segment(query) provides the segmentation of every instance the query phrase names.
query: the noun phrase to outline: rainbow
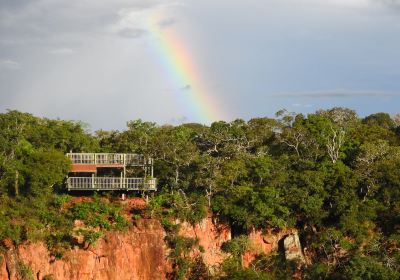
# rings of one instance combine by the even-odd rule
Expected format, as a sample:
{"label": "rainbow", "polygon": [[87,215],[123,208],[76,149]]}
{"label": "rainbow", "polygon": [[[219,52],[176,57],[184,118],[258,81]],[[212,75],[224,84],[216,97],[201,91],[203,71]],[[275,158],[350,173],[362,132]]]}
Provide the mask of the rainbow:
{"label": "rainbow", "polygon": [[162,18],[160,14],[156,13],[148,18],[147,28],[157,40],[150,40],[154,43],[152,47],[156,52],[157,59],[161,65],[173,88],[178,89],[175,93],[179,105],[185,109],[185,113],[189,115],[189,120],[208,124],[220,120],[224,118],[220,106],[218,106],[216,100],[212,98],[211,94],[206,90],[200,74],[195,67],[195,63],[192,57],[182,41],[176,35],[172,28],[163,28],[158,25]]}

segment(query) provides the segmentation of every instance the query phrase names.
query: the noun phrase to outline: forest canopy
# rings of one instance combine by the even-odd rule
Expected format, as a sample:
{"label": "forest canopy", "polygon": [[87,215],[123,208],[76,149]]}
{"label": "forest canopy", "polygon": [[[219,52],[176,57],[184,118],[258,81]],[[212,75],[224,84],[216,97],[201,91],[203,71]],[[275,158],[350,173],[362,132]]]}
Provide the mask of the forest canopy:
{"label": "forest canopy", "polygon": [[[9,111],[0,115],[0,240],[10,239],[16,244],[26,240],[42,239],[54,247],[68,240],[68,230],[76,217],[94,205],[81,205],[66,215],[59,215],[66,192],[63,183],[71,164],[64,154],[68,152],[110,152],[139,153],[155,159],[155,175],[158,180],[158,191],[149,203],[154,211],[169,209],[168,215],[194,223],[198,222],[210,212],[230,225],[237,236],[253,229],[298,228],[303,245],[308,248],[313,263],[303,270],[305,279],[398,279],[400,275],[400,125],[399,118],[385,113],[378,113],[360,118],[355,111],[345,108],[333,108],[306,115],[280,110],[274,118],[254,118],[248,121],[238,119],[231,122],[217,121],[208,126],[194,123],[172,126],[137,120],[128,121],[125,130],[98,131],[90,134],[82,122],[39,118],[27,113]],[[99,208],[104,214],[115,218],[116,229],[123,225],[114,206]],[[268,279],[272,272],[267,269],[258,274]],[[240,276],[252,272],[237,271]]]}

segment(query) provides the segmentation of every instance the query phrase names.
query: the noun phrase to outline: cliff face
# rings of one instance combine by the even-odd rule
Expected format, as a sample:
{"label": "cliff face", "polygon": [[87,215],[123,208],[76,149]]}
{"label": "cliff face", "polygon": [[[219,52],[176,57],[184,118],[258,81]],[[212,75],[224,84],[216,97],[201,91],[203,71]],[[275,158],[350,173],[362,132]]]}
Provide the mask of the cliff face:
{"label": "cliff face", "polygon": [[[18,262],[25,264],[33,273],[34,279],[41,280],[53,276],[49,279],[66,280],[104,279],[127,280],[165,279],[166,273],[170,271],[171,267],[167,260],[168,250],[164,241],[165,232],[158,220],[142,219],[133,226],[126,232],[110,232],[105,237],[98,240],[95,245],[85,250],[76,248],[67,252],[60,261],[53,258],[43,243],[27,243],[9,251],[0,257],[4,261],[0,261],[0,280],[14,280],[19,279],[18,273],[20,269]],[[201,254],[206,265],[210,267],[216,266],[223,261],[225,256],[220,249],[221,244],[231,238],[230,229],[225,226],[215,226],[210,216],[194,227],[186,223],[182,223],[181,235],[199,239],[199,243],[204,249],[204,253],[194,252],[194,254]]]}
{"label": "cliff face", "polygon": [[187,223],[182,223],[181,226],[180,235],[186,237],[197,238],[199,241],[199,245],[204,248],[204,253],[198,252],[192,252],[196,255],[201,255],[203,259],[204,264],[212,270],[213,267],[217,266],[222,263],[227,254],[222,252],[220,248],[223,242],[231,239],[231,231],[229,227],[223,224],[214,223],[211,216],[204,219],[198,224],[194,226],[190,225]]}
{"label": "cliff face", "polygon": [[[98,240],[95,245],[85,249],[76,248],[67,252],[60,261],[53,258],[43,243],[28,243],[15,248],[11,248],[4,254],[0,256],[0,280],[19,280],[23,264],[31,270],[35,280],[49,279],[66,280],[84,280],[94,279],[127,280],[166,279],[166,274],[171,271],[171,266],[168,262],[167,256],[169,251],[164,241],[165,232],[158,220],[142,219],[133,226],[126,232],[110,232],[105,237]],[[204,262],[211,272],[223,261],[226,256],[220,249],[221,244],[231,238],[230,228],[224,225],[216,225],[210,216],[194,227],[183,222],[180,235],[187,237],[197,238],[204,251],[193,252],[194,256],[202,256]],[[279,241],[296,233],[291,230],[284,231],[263,233],[259,231],[254,231],[249,234],[249,238],[253,245],[255,251],[246,253],[243,257],[244,265],[248,266],[258,253],[267,253],[277,249]]]}
{"label": "cliff face", "polygon": [[34,279],[41,279],[52,276],[52,279],[62,280],[113,279],[119,280],[128,279],[165,279],[165,275],[170,269],[166,259],[166,247],[164,241],[165,232],[159,222],[154,220],[143,220],[135,227],[130,228],[126,233],[109,233],[103,238],[97,241],[95,246],[90,247],[86,250],[80,249],[74,249],[66,253],[61,260],[56,260],[50,256],[46,247],[41,243],[33,243],[21,245],[17,249],[8,251],[4,257],[6,261],[1,267],[0,279],[18,279],[18,272],[21,268],[11,259],[16,258],[21,262],[28,266],[33,272]]}
{"label": "cliff face", "polygon": [[4,256],[2,255],[0,255],[0,280],[8,280],[9,278],[8,279],[8,274],[6,266],[6,262]]}
{"label": "cliff face", "polygon": [[[252,230],[248,235],[251,245],[251,251],[246,252],[243,256],[243,266],[248,267],[252,261],[256,258],[256,255],[262,253],[267,254],[279,250],[278,245],[280,241],[285,242],[287,239],[294,238],[299,241],[297,230],[293,229],[285,229],[281,230],[269,230],[265,232]],[[297,256],[301,255],[301,260],[303,261],[302,253],[302,249],[298,241],[297,247],[291,244],[281,249],[287,250],[291,250]]]}

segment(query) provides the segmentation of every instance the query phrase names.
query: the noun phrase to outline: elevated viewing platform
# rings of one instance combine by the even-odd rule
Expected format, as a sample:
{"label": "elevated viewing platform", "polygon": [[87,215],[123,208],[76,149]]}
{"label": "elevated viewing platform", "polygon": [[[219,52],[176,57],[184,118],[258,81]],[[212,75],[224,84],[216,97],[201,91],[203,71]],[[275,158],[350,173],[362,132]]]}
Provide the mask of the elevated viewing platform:
{"label": "elevated viewing platform", "polygon": [[155,191],[157,190],[156,185],[156,179],[133,178],[113,177],[96,177],[69,177],[67,180],[67,186],[68,190],[116,190],[139,191],[144,190]]}
{"label": "elevated viewing platform", "polygon": [[[143,155],[135,154],[111,153],[67,153],[66,155],[72,162],[70,171],[66,183],[68,190],[116,190],[139,191],[145,190],[156,191],[156,180],[153,176],[153,159],[144,157]],[[126,174],[130,175],[128,178]]]}
{"label": "elevated viewing platform", "polygon": [[146,159],[143,155],[135,154],[110,153],[109,153],[67,153],[67,157],[72,161],[72,164],[80,164],[112,166],[139,166],[152,165],[154,161],[150,158]]}

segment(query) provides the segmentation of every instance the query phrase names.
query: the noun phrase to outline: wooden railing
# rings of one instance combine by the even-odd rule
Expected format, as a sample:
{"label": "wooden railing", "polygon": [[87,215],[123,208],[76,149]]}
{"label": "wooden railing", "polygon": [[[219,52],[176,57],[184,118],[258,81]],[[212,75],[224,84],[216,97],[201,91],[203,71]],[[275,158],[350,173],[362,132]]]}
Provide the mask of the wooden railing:
{"label": "wooden railing", "polygon": [[67,178],[67,184],[68,190],[149,190],[156,191],[156,179],[132,178],[110,177],[96,177],[71,177]]}
{"label": "wooden railing", "polygon": [[135,166],[152,165],[152,158],[145,158],[143,155],[135,154],[107,153],[67,153],[67,157],[72,161],[72,164],[86,164],[109,165],[128,165]]}

